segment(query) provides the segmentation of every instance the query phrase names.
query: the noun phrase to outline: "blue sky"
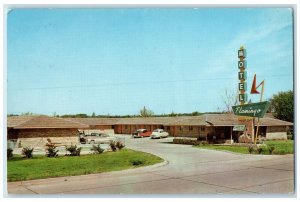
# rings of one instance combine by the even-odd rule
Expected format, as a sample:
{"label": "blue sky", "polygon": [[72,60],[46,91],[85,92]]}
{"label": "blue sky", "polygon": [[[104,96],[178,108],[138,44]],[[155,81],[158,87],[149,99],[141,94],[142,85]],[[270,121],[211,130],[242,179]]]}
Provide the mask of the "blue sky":
{"label": "blue sky", "polygon": [[[13,9],[7,15],[7,113],[31,112],[41,114],[61,114],[90,113],[115,115],[138,114],[141,107],[146,106],[158,114],[175,112],[180,113],[217,111],[224,108],[222,97],[226,89],[232,93],[236,93],[238,84],[237,51],[242,44],[247,50],[247,58],[248,89],[250,89],[254,73],[256,73],[258,82],[265,80],[265,98],[269,98],[275,93],[293,89],[293,27],[292,10],[287,8],[179,8],[107,9]],[[250,95],[248,90],[248,97],[254,102],[259,100],[259,95]]]}

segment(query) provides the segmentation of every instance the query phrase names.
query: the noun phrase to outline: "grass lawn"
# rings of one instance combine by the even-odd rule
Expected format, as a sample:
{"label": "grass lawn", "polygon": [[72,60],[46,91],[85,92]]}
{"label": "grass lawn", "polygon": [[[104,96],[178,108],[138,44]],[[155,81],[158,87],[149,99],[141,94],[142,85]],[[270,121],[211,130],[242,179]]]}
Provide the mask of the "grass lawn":
{"label": "grass lawn", "polygon": [[[273,146],[275,149],[273,152],[273,154],[293,154],[294,152],[294,145],[293,140],[275,140],[271,141],[265,141],[264,143],[269,147]],[[205,149],[222,150],[228,151],[245,154],[249,154],[248,147],[235,146],[231,146],[213,145],[203,145],[199,146],[194,146],[197,147]],[[269,154],[269,153],[268,149],[264,149],[262,154]]]}
{"label": "grass lawn", "polygon": [[[163,161],[163,159],[148,153],[141,152],[128,149],[124,149],[116,152],[107,152],[100,154],[96,154],[77,156],[61,156],[54,158],[50,158],[43,156],[35,156],[31,159],[25,159],[19,156],[14,157],[10,160],[7,161],[7,165],[8,181],[13,181],[28,180],[62,176],[66,176],[87,174],[121,170],[126,169],[133,168],[155,164]],[[140,165],[134,165],[133,161],[134,162]]]}

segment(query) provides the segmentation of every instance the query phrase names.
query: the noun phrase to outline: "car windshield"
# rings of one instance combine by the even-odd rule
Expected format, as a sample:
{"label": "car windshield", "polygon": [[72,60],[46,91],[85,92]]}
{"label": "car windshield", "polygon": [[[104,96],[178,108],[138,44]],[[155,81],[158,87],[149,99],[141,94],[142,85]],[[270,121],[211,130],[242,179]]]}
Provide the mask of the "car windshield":
{"label": "car windshield", "polygon": [[91,133],[91,136],[98,136],[98,134],[96,133]]}
{"label": "car windshield", "polygon": [[152,132],[159,132],[159,130],[157,129]]}

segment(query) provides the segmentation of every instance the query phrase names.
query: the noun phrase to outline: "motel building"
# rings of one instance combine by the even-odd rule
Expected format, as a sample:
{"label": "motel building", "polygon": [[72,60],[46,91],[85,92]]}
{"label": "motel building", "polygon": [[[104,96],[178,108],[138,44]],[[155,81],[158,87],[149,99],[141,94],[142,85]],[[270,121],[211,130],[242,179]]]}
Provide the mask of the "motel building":
{"label": "motel building", "polygon": [[[114,118],[59,118],[42,115],[38,116],[15,116],[7,117],[7,141],[13,143],[15,147],[23,147],[27,146],[42,147],[46,144],[48,137],[52,141],[62,145],[75,144],[79,144],[79,131],[86,130],[95,130],[111,134],[131,134],[138,129],[146,129],[152,131],[159,128],[169,132],[170,136],[177,137],[188,137],[195,138],[212,143],[223,143],[231,139],[235,142],[238,142],[240,136],[243,132],[234,130],[234,127],[241,124],[238,117],[233,114],[206,114],[199,116],[160,117]],[[275,140],[277,139],[286,140],[289,129],[293,127],[293,123],[288,122],[277,119],[270,116],[263,117],[265,118],[260,118],[258,136],[266,140]],[[256,133],[257,120],[256,119],[254,128]]]}

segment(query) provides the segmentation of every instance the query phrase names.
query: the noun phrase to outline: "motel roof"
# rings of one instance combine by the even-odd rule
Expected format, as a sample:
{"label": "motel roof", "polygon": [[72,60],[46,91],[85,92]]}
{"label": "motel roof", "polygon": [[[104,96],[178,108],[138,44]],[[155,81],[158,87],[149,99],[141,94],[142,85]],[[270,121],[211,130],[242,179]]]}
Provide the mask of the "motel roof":
{"label": "motel roof", "polygon": [[[205,114],[205,119],[208,124],[212,126],[231,126],[240,124],[239,118],[240,117],[233,114]],[[269,117],[259,118],[259,125],[262,126],[292,126],[293,124],[294,123],[284,121],[277,119]],[[258,120],[256,117],[256,125],[258,121]],[[251,119],[251,117],[248,117],[248,119]]]}
{"label": "motel roof", "polygon": [[9,116],[7,119],[7,126],[8,128],[12,128],[22,124],[36,117],[37,116]]}
{"label": "motel roof", "polygon": [[[35,116],[14,116],[8,117],[7,122],[7,127],[17,129],[44,128],[75,128],[82,129],[87,128],[92,125],[154,125],[177,126],[229,126],[240,125],[239,117],[232,114],[205,114],[200,116],[188,116],[166,117],[145,117],[123,118],[61,118],[51,117],[43,115]],[[260,118],[260,126],[292,126],[293,123],[284,121],[277,119],[269,117]],[[257,117],[256,119],[256,125],[257,123]]]}
{"label": "motel roof", "polygon": [[51,117],[43,115],[38,115],[36,116],[16,116],[8,117],[7,122],[7,126],[8,128],[21,129],[28,129],[47,128],[87,128],[90,126],[89,125],[76,122],[67,120],[61,118]]}
{"label": "motel roof", "polygon": [[114,125],[122,118],[63,118],[66,120],[80,123],[90,125]]}
{"label": "motel roof", "polygon": [[[206,114],[199,116],[187,116],[165,117],[145,117],[123,118],[66,118],[69,120],[90,125],[156,125],[177,126],[175,125],[182,126],[232,126],[236,125],[241,124],[239,121],[239,117],[232,114]],[[293,123],[288,122],[266,116],[268,117],[260,118],[260,126],[292,126]],[[249,116],[248,119],[252,119]]]}
{"label": "motel roof", "polygon": [[180,116],[178,117],[148,117],[130,118],[124,118],[118,121],[117,124],[118,125],[123,125],[121,124],[128,125],[133,124],[133,125],[137,124],[152,125],[179,125],[177,124],[184,125],[190,125],[192,124],[190,120],[193,119],[194,121],[193,125],[202,125],[201,119],[197,118],[194,117],[194,118],[187,116]]}

